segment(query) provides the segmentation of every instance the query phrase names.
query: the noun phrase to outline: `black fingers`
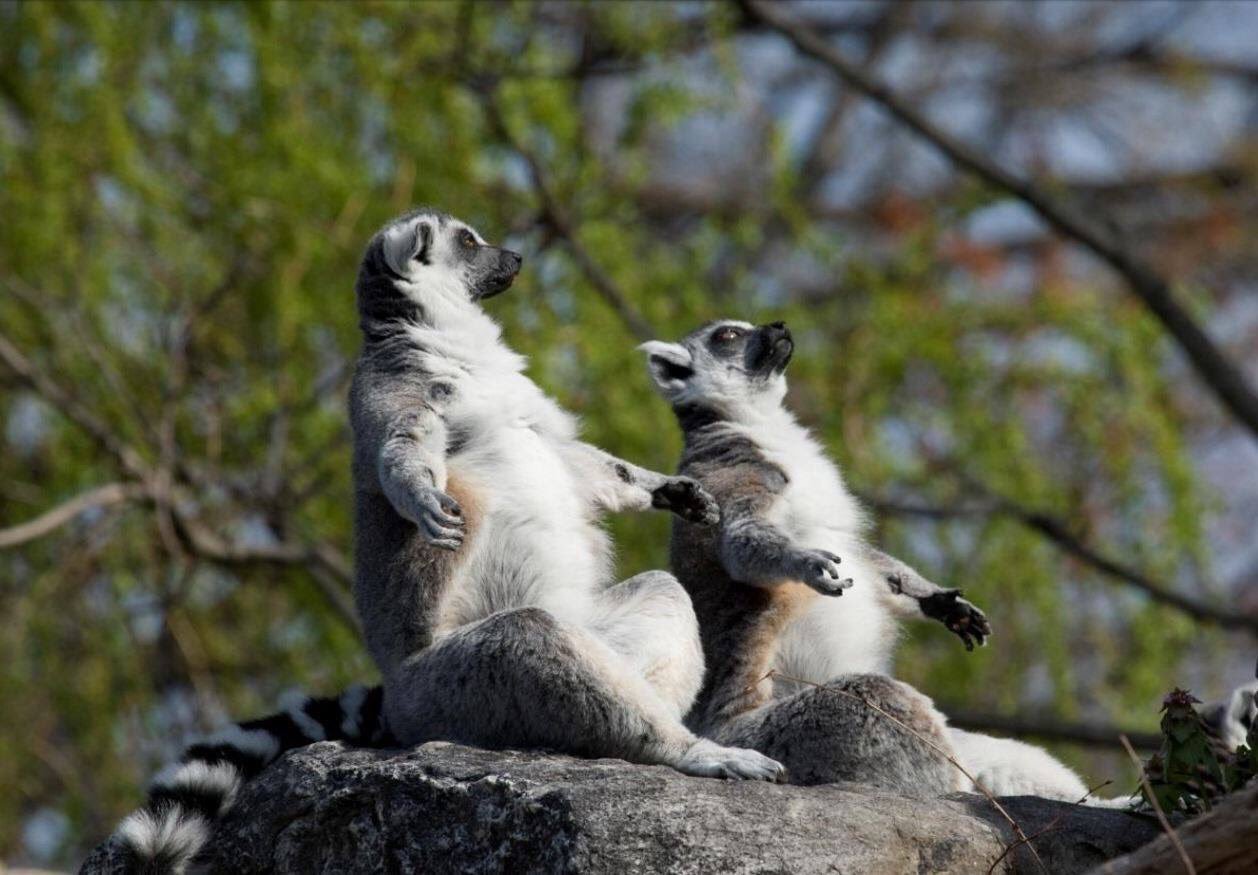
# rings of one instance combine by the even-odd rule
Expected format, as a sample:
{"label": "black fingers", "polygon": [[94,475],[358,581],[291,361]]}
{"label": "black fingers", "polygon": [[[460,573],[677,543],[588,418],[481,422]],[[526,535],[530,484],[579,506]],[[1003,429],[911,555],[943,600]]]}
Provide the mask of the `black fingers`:
{"label": "black fingers", "polygon": [[961,597],[961,591],[957,589],[939,591],[918,601],[924,615],[940,622],[963,641],[967,651],[973,651],[975,643],[982,646],[986,643],[986,638],[992,634],[992,628],[984,613],[976,606]]}
{"label": "black fingers", "polygon": [[720,520],[720,509],[715,499],[700,486],[698,482],[689,478],[677,477],[668,480],[652,492],[652,507],[669,510],[688,521],[705,525],[715,525]]}

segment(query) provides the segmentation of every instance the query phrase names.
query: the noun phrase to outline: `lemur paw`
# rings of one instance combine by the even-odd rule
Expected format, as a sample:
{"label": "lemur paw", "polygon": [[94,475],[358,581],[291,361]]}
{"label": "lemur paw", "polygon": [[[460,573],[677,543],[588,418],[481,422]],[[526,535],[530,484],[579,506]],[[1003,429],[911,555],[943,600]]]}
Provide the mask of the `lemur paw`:
{"label": "lemur paw", "polygon": [[437,548],[453,551],[458,549],[462,544],[465,536],[465,523],[459,503],[447,494],[435,489],[428,489],[416,497],[418,517],[415,521],[421,533],[428,543]]}
{"label": "lemur paw", "polygon": [[938,620],[961,639],[968,651],[972,651],[976,642],[981,646],[985,645],[987,637],[992,634],[992,628],[984,613],[977,607],[962,597],[962,590],[950,588],[920,599],[921,610],[925,616]]}
{"label": "lemur paw", "polygon": [[668,480],[652,492],[652,507],[668,510],[688,521],[705,525],[714,525],[720,521],[720,511],[716,500],[696,481],[687,477],[675,477]]}
{"label": "lemur paw", "polygon": [[707,739],[700,739],[687,750],[675,767],[685,774],[702,777],[748,780],[761,780],[780,783],[786,781],[786,769],[780,763],[754,750],[721,746]]}
{"label": "lemur paw", "polygon": [[800,550],[794,562],[798,570],[797,575],[799,580],[823,595],[840,596],[844,590],[853,586],[853,579],[842,579],[839,564],[843,560],[837,555],[821,549]]}

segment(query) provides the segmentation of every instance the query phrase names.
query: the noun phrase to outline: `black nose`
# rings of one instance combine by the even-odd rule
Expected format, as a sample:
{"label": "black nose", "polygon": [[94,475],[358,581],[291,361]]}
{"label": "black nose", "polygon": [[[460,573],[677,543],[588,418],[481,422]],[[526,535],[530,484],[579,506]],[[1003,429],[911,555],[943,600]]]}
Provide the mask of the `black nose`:
{"label": "black nose", "polygon": [[521,255],[512,251],[504,250],[502,256],[502,266],[507,269],[513,271],[518,271],[522,265],[523,259]]}
{"label": "black nose", "polygon": [[775,321],[764,326],[764,332],[774,341],[781,339],[791,339],[791,333],[783,321]]}

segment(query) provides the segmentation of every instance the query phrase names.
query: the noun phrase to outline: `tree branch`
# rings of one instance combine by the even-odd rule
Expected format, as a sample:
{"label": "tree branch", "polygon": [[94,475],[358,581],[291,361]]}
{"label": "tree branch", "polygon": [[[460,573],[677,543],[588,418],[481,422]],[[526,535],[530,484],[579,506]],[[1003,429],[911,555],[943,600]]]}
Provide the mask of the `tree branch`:
{"label": "tree branch", "polygon": [[[109,484],[73,500],[27,523],[0,532],[0,547],[16,545],[52,531],[88,507],[140,499],[150,501],[157,511],[159,523],[168,519],[181,544],[198,557],[222,565],[272,564],[305,566],[334,610],[352,629],[359,630],[355,608],[347,589],[353,578],[347,561],[332,546],[319,544],[309,546],[280,541],[271,545],[243,547],[226,541],[178,503],[174,494],[175,486],[168,471],[164,478],[81,402],[18,350],[4,335],[0,333],[0,360],[22,383],[37,393],[87,434],[141,483],[133,484]],[[179,467],[177,458],[167,460],[171,467]]]}
{"label": "tree branch", "polygon": [[1181,852],[1187,855],[1201,875],[1252,872],[1258,868],[1258,781],[1254,780],[1245,787],[1224,798],[1210,811],[1179,826],[1176,833],[1183,850],[1168,836],[1164,835],[1135,851],[1112,860],[1091,871],[1088,875],[1147,875],[1183,871]]}
{"label": "tree branch", "polygon": [[112,483],[97,487],[66,501],[31,520],[5,529],[0,529],[0,549],[11,548],[42,537],[61,527],[88,510],[105,508],[109,506],[143,498],[147,492],[141,484]]}
{"label": "tree branch", "polygon": [[512,135],[501,113],[492,90],[485,90],[483,94],[483,102],[488,119],[499,136],[524,159],[529,168],[534,189],[540,200],[544,219],[564,242],[583,273],[595,290],[615,311],[632,334],[643,341],[655,338],[656,334],[651,325],[633,305],[623,291],[592,257],[579,240],[574,227],[555,190],[539,158],[519,139]]}
{"label": "tree branch", "polygon": [[1130,290],[1162,324],[1188,358],[1201,379],[1240,423],[1258,438],[1258,397],[1239,369],[1219,349],[1173,295],[1169,283],[1122,244],[1107,224],[1079,211],[1039,187],[1008,172],[971,147],[931,123],[927,117],[837,51],[820,35],[782,10],[782,6],[755,0],[738,0],[747,15],[786,36],[804,54],[822,63],[846,84],[866,96],[949,158],[954,164],[1027,204],[1058,232],[1084,246],[1109,265],[1124,279]]}
{"label": "tree branch", "polygon": [[1012,519],[1043,536],[1061,550],[1109,578],[1138,590],[1153,600],[1182,612],[1201,622],[1258,635],[1258,616],[1233,612],[1176,592],[1169,585],[1155,580],[1146,574],[1107,555],[1087,543],[1063,521],[1051,515],[1024,506],[1005,498],[994,496],[980,504],[951,507],[882,499],[862,493],[860,498],[879,513],[896,516],[913,516],[936,520],[999,515]]}
{"label": "tree branch", "polygon": [[76,398],[41,371],[4,335],[0,333],[0,361],[17,377],[20,382],[37,393],[91,437],[95,442],[118,460],[126,471],[136,478],[147,482],[152,474],[148,465],[134,449],[119,439],[107,425],[99,419]]}
{"label": "tree branch", "polygon": [[1047,715],[1031,717],[1011,716],[953,708],[941,704],[941,710],[948,715],[950,724],[969,730],[984,731],[1099,748],[1120,749],[1119,734],[1125,734],[1137,748],[1157,751],[1162,737],[1156,733],[1134,732],[1113,726],[1062,721]]}

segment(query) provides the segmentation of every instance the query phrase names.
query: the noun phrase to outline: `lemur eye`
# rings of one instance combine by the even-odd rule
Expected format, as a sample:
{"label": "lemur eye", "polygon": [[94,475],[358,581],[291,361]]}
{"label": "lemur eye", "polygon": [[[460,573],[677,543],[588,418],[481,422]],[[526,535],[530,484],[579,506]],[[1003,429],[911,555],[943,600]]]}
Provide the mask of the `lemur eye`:
{"label": "lemur eye", "polygon": [[712,341],[719,343],[729,343],[740,337],[745,333],[743,329],[732,327],[726,327],[719,330],[712,335]]}
{"label": "lemur eye", "polygon": [[462,247],[466,249],[476,248],[477,242],[473,234],[465,228],[459,232],[459,242]]}

